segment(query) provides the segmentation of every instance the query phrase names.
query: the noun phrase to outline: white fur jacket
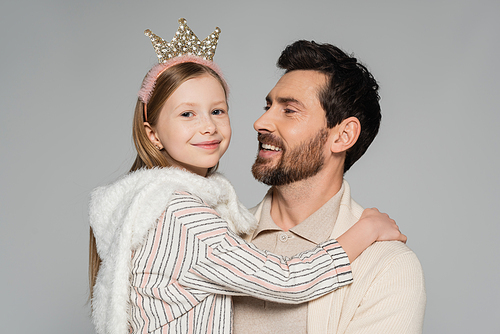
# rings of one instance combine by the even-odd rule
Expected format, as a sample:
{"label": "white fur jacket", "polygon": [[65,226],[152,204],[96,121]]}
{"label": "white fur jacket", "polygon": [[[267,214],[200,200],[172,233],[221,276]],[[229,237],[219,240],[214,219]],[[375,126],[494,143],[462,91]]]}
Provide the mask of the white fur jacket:
{"label": "white fur jacket", "polygon": [[129,277],[132,251],[140,246],[150,229],[155,226],[157,220],[166,208],[174,191],[185,191],[197,195],[213,208],[227,221],[230,228],[238,234],[246,234],[254,230],[257,224],[255,219],[237,199],[234,189],[227,179],[217,173],[206,178],[186,171],[174,168],[155,168],[153,169],[142,169],[126,175],[112,184],[95,189],[91,196],[89,218],[96,240],[98,253],[102,261],[94,289],[92,317],[98,334],[128,333],[129,290],[130,286]]}

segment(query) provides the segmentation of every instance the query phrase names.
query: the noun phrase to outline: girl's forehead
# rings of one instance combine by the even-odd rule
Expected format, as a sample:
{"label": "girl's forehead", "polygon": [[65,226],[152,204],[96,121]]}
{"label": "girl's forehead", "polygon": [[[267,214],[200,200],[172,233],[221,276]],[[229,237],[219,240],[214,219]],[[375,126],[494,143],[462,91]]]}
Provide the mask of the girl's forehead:
{"label": "girl's forehead", "polygon": [[164,109],[176,109],[180,107],[210,107],[220,105],[222,104],[227,105],[226,97],[224,89],[219,80],[210,75],[206,74],[201,76],[189,79],[182,83],[165,102]]}
{"label": "girl's forehead", "polygon": [[213,95],[215,99],[222,95],[225,99],[225,94],[224,89],[220,82],[215,78],[207,74],[205,75],[189,79],[184,82],[176,89],[172,95],[172,97],[190,97],[195,99],[199,98],[203,98],[205,99]]}

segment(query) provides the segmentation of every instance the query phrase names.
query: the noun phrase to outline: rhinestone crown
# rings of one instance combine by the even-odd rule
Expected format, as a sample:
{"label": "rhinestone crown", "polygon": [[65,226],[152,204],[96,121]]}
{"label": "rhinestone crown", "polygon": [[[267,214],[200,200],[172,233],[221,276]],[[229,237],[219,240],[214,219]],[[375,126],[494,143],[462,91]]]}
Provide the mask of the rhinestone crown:
{"label": "rhinestone crown", "polygon": [[200,41],[193,31],[188,26],[186,23],[186,19],[182,18],[178,20],[179,24],[179,27],[172,40],[168,42],[151,32],[149,29],[145,31],[145,35],[150,38],[156,53],[158,57],[159,63],[163,63],[177,56],[189,54],[201,57],[207,60],[212,60],[215,53],[220,32],[222,31],[217,26],[214,31],[202,41]]}

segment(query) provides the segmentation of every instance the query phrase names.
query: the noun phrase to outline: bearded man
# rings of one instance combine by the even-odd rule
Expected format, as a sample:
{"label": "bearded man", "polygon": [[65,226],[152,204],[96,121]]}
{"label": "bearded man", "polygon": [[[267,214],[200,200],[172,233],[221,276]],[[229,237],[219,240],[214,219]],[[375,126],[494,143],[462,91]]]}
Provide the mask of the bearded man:
{"label": "bearded man", "polygon": [[[351,197],[349,185],[343,178],[344,173],[362,156],[377,134],[381,118],[377,83],[366,67],[333,45],[298,40],[284,49],[277,63],[285,72],[266,98],[267,104],[265,113],[255,122],[254,127],[258,133],[259,151],[252,171],[255,178],[271,187],[265,198],[253,211],[259,221],[259,227],[247,239],[262,249],[287,256],[310,249],[320,242],[340,236],[358,220],[363,210]],[[309,303],[297,305],[278,304],[247,297],[234,297],[234,330],[235,334],[284,333],[337,334],[357,333],[421,333],[426,299],[422,269],[416,255],[402,242],[393,241],[374,243],[352,263],[354,283]]]}

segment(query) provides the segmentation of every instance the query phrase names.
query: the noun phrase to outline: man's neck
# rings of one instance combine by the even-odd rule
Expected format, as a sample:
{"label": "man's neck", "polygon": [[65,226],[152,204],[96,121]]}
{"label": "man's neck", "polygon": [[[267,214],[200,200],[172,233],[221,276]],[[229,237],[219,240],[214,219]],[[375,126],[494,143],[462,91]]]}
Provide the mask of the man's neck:
{"label": "man's neck", "polygon": [[315,176],[283,186],[273,186],[272,192],[271,216],[276,225],[286,231],[302,222],[313,213],[323,206],[329,200],[341,189],[343,179],[342,174],[332,173],[322,170]]}

